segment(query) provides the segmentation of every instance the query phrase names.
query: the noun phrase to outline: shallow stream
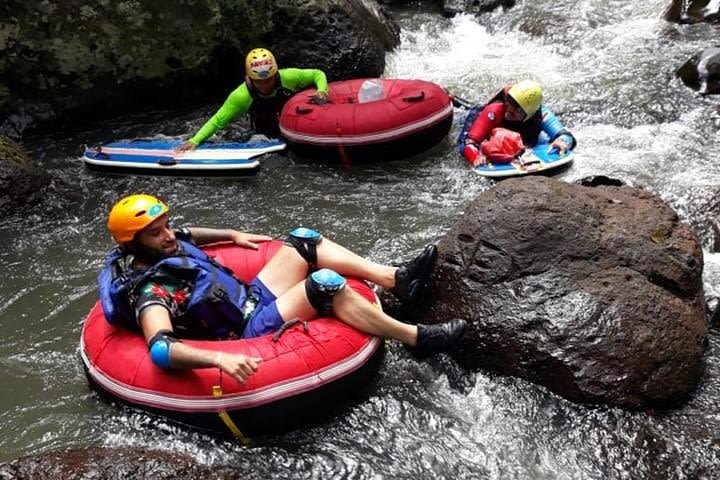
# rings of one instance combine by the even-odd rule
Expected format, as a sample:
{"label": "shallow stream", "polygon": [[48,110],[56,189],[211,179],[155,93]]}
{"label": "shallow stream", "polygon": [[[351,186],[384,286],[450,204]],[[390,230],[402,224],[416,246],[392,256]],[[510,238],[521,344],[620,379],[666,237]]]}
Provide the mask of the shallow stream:
{"label": "shallow stream", "polygon": [[[82,321],[96,298],[95,278],[110,240],[105,230],[106,211],[119,196],[136,191],[153,192],[170,203],[177,223],[234,228],[280,236],[296,225],[311,226],[362,254],[386,263],[408,258],[448,229],[471,199],[494,184],[473,174],[451,146],[465,111],[457,109],[450,139],[416,158],[375,165],[353,165],[349,174],[338,167],[278,155],[267,158],[257,177],[239,180],[109,177],[86,172],[79,157],[80,146],[115,139],[160,135],[184,136],[196,131],[217,105],[190,111],[149,113],[25,140],[31,151],[55,178],[43,203],[0,224],[0,324],[4,332],[0,340],[0,461],[53,449],[92,446],[134,446],[189,454],[202,464],[229,466],[267,478],[501,478],[505,479],[716,478],[720,460],[720,334],[711,332],[704,374],[694,395],[680,408],[655,413],[575,405],[534,384],[484,371],[464,372],[447,356],[418,363],[398,343],[391,343],[376,384],[366,399],[321,426],[260,440],[253,449],[167,425],[151,417],[102,402],[89,391],[77,350]],[[720,97],[702,98],[682,85],[672,72],[690,56],[720,34],[720,25],[671,25],[660,18],[668,0],[633,2],[613,0],[526,0],[510,10],[476,18],[464,15],[449,19],[415,6],[394,10],[402,28],[402,46],[387,55],[386,77],[431,79],[465,99],[485,100],[504,83],[531,76],[543,84],[548,102],[580,141],[574,166],[557,178],[571,182],[589,175],[608,174],[657,193],[698,229],[705,246],[705,288],[708,295],[720,295],[720,254],[711,253],[704,207],[720,192]],[[223,132],[230,140],[237,128]]]}

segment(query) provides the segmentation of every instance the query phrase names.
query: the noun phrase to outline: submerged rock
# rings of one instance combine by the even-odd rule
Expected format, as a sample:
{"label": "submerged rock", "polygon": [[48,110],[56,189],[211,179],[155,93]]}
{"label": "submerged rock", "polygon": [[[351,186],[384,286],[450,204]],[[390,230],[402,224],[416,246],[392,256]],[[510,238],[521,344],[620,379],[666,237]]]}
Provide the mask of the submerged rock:
{"label": "submerged rock", "polygon": [[716,297],[710,297],[706,299],[707,309],[707,321],[710,328],[715,328],[720,327],[720,298]]}
{"label": "submerged rock", "polygon": [[49,182],[49,176],[38,169],[36,165],[22,147],[7,137],[0,135],[0,215],[6,215],[24,206],[32,204],[40,200],[43,189]]}
{"label": "submerged rock", "polygon": [[672,22],[683,23],[716,22],[720,21],[720,4],[715,0],[672,0],[672,2],[666,10],[664,16],[665,19]]}
{"label": "submerged rock", "polygon": [[588,176],[578,180],[575,182],[576,184],[588,187],[609,186],[622,186],[626,183],[622,180],[611,177],[604,175],[594,175],[592,176]]}
{"label": "submerged rock", "polygon": [[[440,5],[445,16],[452,16],[459,13],[480,14],[478,13],[490,12],[500,7],[509,8],[515,5],[516,0],[436,0],[435,4]],[[417,4],[417,0],[379,0],[382,4],[395,5]]]}
{"label": "submerged rock", "polygon": [[60,479],[67,480],[150,479],[157,480],[184,479],[189,480],[198,479],[228,480],[241,478],[250,480],[261,478],[251,472],[239,472],[228,468],[206,467],[195,462],[192,458],[174,453],[133,448],[96,448],[51,451],[47,453],[19,458],[0,465],[0,479],[15,480]]}
{"label": "submerged rock", "polygon": [[517,1],[514,0],[443,0],[443,6],[444,12],[448,15],[453,15],[459,13],[479,13],[490,12],[500,7],[507,8],[513,7]]}
{"label": "submerged rock", "polygon": [[703,261],[701,245],[696,235],[663,200],[648,192],[630,187],[601,186],[590,188],[540,177],[507,180],[481,195],[469,205],[460,221],[438,242],[439,258],[422,303],[411,312],[419,322],[442,322],[456,317],[469,319],[470,326],[456,357],[465,368],[488,368],[536,382],[569,399],[632,408],[670,405],[686,397],[693,389],[700,374],[707,333],[702,277]]}
{"label": "submerged rock", "polygon": [[683,64],[676,72],[685,85],[697,91],[703,95],[714,94],[720,93],[720,47],[706,48],[694,55]]}

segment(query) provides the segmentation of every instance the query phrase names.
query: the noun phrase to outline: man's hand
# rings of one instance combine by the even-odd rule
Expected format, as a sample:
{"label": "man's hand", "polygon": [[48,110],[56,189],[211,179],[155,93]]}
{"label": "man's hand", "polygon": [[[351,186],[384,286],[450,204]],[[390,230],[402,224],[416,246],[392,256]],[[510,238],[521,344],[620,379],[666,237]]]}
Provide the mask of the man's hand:
{"label": "man's hand", "polygon": [[227,374],[235,379],[240,383],[245,383],[246,379],[257,371],[263,358],[255,357],[251,357],[241,354],[233,354],[222,352],[218,352],[215,357],[215,365]]}
{"label": "man's hand", "polygon": [[197,146],[191,142],[189,141],[188,141],[174,149],[174,153],[181,153],[194,150]]}
{"label": "man's hand", "polygon": [[311,99],[311,102],[318,105],[322,105],[327,103],[328,101],[328,94],[322,91],[316,91],[316,92]]}
{"label": "man's hand", "polygon": [[272,240],[272,237],[269,236],[245,233],[233,230],[231,233],[231,238],[234,243],[240,246],[257,250],[259,247],[258,243],[266,242]]}

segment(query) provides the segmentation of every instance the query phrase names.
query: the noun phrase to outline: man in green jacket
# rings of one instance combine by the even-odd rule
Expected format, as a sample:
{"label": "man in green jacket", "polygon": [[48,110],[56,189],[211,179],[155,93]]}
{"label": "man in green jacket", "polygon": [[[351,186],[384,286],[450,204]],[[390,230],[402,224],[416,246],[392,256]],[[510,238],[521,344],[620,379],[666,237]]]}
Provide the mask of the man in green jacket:
{"label": "man in green jacket", "polygon": [[326,76],[323,71],[316,69],[303,69],[291,68],[279,69],[273,54],[264,48],[255,48],[247,55],[245,63],[246,71],[246,80],[230,94],[222,106],[189,141],[178,147],[177,151],[188,151],[194,149],[239,115],[249,113],[254,131],[276,139],[279,135],[279,115],[283,106],[294,93],[313,85],[318,89],[315,98],[316,103],[327,103],[328,87]]}

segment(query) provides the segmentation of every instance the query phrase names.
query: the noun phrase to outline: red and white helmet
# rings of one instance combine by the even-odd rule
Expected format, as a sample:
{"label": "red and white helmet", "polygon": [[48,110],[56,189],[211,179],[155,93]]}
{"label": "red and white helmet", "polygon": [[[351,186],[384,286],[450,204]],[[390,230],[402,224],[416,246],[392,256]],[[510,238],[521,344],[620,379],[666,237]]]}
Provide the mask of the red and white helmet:
{"label": "red and white helmet", "polygon": [[269,50],[262,48],[256,48],[249,52],[245,60],[246,73],[249,78],[253,80],[263,80],[273,77],[278,71],[278,67],[274,56]]}

